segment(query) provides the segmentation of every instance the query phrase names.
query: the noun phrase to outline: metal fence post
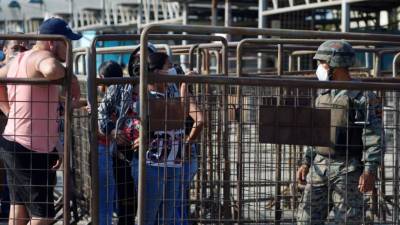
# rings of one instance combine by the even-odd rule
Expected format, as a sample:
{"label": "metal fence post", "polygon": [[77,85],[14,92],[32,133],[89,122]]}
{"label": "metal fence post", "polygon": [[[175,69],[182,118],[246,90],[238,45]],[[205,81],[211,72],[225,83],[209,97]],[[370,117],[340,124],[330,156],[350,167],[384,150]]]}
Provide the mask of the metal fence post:
{"label": "metal fence post", "polygon": [[89,104],[91,109],[90,116],[90,152],[91,174],[91,183],[92,189],[91,208],[92,224],[99,224],[99,197],[98,174],[98,139],[97,135],[98,127],[98,111],[97,88],[96,55],[96,39],[94,39],[89,50],[87,59],[88,61],[88,75],[87,79],[88,91],[88,96]]}

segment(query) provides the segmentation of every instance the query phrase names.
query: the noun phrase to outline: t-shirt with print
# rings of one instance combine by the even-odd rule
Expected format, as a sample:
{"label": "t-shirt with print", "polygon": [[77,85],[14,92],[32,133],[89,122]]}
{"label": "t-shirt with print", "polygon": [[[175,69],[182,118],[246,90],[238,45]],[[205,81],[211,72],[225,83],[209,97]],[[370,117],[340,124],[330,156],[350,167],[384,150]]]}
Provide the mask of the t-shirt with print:
{"label": "t-shirt with print", "polygon": [[[175,130],[167,130],[155,131],[151,132],[150,137],[149,148],[146,154],[146,164],[153,166],[180,167],[187,152],[182,150],[185,149],[184,137],[185,138],[185,129],[177,129]],[[149,98],[157,99],[176,98],[180,97],[179,91],[176,84],[169,84],[165,93],[163,93],[152,91],[149,94]]]}

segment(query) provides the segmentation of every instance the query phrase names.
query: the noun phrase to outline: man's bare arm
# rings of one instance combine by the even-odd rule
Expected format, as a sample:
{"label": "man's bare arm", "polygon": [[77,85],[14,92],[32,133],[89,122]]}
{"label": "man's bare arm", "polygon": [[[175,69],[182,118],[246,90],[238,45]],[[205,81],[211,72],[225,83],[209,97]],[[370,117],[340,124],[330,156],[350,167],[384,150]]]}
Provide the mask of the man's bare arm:
{"label": "man's bare arm", "polygon": [[[71,80],[71,94],[70,92],[72,99],[72,108],[79,108],[87,105],[87,104],[86,100],[81,100],[81,94],[80,87],[78,79],[75,75],[72,75]],[[60,100],[65,101],[65,92],[63,92],[60,97]]]}
{"label": "man's bare arm", "polygon": [[63,78],[65,75],[65,68],[50,52],[46,51],[40,51],[35,54],[35,67],[34,67],[36,71],[43,75],[43,76],[49,80],[57,80]]}

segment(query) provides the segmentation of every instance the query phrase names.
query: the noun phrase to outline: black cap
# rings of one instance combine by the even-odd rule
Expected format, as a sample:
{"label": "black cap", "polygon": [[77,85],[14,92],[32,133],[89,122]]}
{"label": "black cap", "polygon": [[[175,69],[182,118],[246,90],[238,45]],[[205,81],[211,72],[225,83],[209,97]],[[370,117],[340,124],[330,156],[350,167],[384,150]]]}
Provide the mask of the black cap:
{"label": "black cap", "polygon": [[61,35],[62,35],[71,40],[79,40],[82,36],[81,34],[75,33],[73,32],[67,23],[67,22],[62,19],[58,18],[51,18],[46,20],[40,25],[39,30],[39,34]]}

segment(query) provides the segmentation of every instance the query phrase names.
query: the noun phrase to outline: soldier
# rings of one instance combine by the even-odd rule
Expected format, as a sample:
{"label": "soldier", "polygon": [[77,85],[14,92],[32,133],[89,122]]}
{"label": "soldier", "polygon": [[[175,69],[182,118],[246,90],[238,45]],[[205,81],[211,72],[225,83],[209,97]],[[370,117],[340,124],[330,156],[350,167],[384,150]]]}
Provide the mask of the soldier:
{"label": "soldier", "polygon": [[[381,114],[382,106],[374,93],[370,91],[363,92],[358,90],[324,90],[317,98],[315,104],[317,108],[331,109],[331,147],[311,147],[306,150],[300,167],[297,172],[297,180],[306,186],[298,209],[297,220],[297,225],[336,224],[362,224],[363,206],[363,193],[370,192],[374,188],[377,168],[380,164],[383,153],[383,134],[381,124]],[[350,44],[344,41],[332,40],[322,43],[313,59],[318,60],[318,68],[316,73],[319,80],[350,81],[349,67],[353,65],[355,60],[355,54]]]}

